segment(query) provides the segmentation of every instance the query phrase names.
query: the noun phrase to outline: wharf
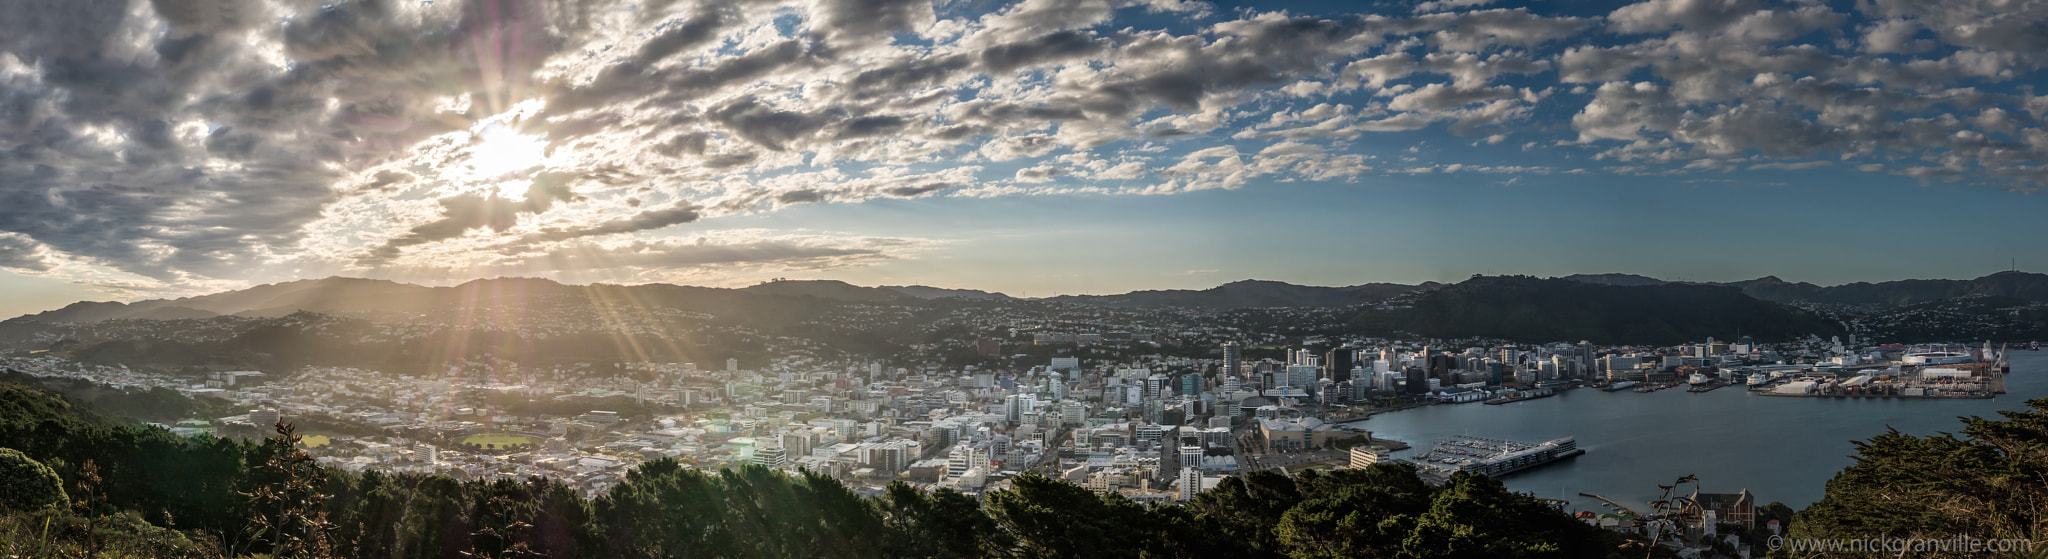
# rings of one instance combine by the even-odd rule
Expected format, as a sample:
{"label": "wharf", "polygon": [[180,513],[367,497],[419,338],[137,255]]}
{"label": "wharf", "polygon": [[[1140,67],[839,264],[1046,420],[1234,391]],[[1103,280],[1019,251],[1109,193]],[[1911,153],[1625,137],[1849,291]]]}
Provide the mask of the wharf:
{"label": "wharf", "polygon": [[1694,385],[1688,388],[1686,392],[1693,393],[1702,393],[1711,391],[1731,385],[1728,381],[1717,380],[1707,384],[1699,385]]}
{"label": "wharf", "polygon": [[1439,483],[1449,478],[1454,472],[1465,471],[1493,477],[1501,476],[1584,454],[1583,449],[1577,448],[1575,438],[1569,437],[1535,444],[1460,435],[1438,442],[1435,449],[1398,460],[1417,466],[1420,475],[1426,480]]}
{"label": "wharf", "polygon": [[1656,385],[1645,385],[1635,388],[1634,391],[1640,393],[1646,393],[1653,392],[1682,385],[1684,383],[1678,382],[1672,382],[1672,383]]}

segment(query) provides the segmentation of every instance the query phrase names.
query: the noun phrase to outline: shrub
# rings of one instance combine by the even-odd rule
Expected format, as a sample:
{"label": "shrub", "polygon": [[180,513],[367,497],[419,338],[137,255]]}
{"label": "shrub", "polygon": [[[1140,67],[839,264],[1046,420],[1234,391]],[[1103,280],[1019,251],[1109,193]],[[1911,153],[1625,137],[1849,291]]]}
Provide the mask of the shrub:
{"label": "shrub", "polygon": [[16,450],[0,447],[0,507],[23,511],[30,511],[64,506],[68,500],[62,486],[62,481],[52,469]]}

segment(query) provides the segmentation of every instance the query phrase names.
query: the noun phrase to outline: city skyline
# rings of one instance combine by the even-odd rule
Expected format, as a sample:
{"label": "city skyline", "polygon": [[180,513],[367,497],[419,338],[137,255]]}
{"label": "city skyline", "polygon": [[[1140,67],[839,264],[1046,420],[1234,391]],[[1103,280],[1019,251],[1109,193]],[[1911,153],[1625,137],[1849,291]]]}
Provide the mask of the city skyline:
{"label": "city skyline", "polygon": [[12,150],[0,169],[0,312],[12,316],[82,300],[166,298],[335,275],[446,285],[480,277],[531,276],[565,281],[740,286],[775,277],[990,290],[1021,296],[1205,288],[1244,278],[1322,285],[1456,281],[1475,274],[1635,273],[1669,280],[1736,281],[1769,275],[1824,285],[2040,270],[2048,97],[2035,94],[2044,39],[2030,32],[2041,11],[2000,16],[1994,2],[1927,5],[1667,1],[1553,4],[1475,1],[1353,3],[1058,0],[998,5],[888,1],[858,14],[838,4],[564,4],[491,0],[396,6],[343,2],[316,9],[241,4],[180,10],[175,3],[40,8],[0,25],[0,139]]}

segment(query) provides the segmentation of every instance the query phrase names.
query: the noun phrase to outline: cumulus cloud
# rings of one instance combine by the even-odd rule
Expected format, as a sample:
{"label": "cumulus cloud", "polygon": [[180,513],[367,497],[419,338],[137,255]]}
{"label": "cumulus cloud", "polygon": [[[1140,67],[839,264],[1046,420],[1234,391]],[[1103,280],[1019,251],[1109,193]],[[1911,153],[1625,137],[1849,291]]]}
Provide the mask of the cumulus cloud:
{"label": "cumulus cloud", "polygon": [[[1840,161],[1839,168],[2037,191],[2048,174],[2048,99],[2032,89],[2048,54],[2048,3],[1995,0],[1764,3],[1754,0],[1642,0],[1596,16],[1553,14],[1550,6],[1502,9],[1489,0],[1438,0],[1321,16],[1270,8],[1223,11],[1189,0],[1028,0],[997,6],[912,0],[707,0],[691,2],[461,0],[427,3],[342,2],[321,5],[179,0],[124,3],[20,0],[0,22],[0,267],[54,273],[70,262],[114,271],[140,286],[201,285],[261,269],[354,271],[429,265],[465,252],[588,263],[572,252],[597,247],[625,262],[748,260],[740,255],[816,250],[821,262],[871,262],[861,251],[814,239],[788,246],[685,247],[660,238],[680,227],[716,231],[726,216],[882,198],[1098,193],[1161,194],[1289,181],[1348,181],[1372,174],[1470,172],[1482,168],[1378,152],[1364,137],[1437,129],[1481,150],[1514,136],[1528,158],[1587,157],[1624,172],[1794,170]],[[1534,159],[1486,168],[1543,169]]]}

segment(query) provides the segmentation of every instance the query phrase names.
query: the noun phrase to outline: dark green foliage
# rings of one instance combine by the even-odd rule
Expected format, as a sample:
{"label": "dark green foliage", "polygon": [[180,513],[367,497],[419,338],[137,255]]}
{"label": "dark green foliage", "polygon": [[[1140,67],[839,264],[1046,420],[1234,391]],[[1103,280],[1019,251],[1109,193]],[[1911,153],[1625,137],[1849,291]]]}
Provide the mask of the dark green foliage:
{"label": "dark green foliage", "polygon": [[254,544],[280,559],[324,559],[336,555],[334,534],[339,528],[329,520],[327,511],[322,508],[328,498],[326,474],[301,447],[301,440],[291,424],[281,422],[275,425],[276,436],[266,439],[258,451],[264,458],[256,470],[255,487],[241,495],[248,498],[252,512]]}
{"label": "dark green foliage", "polygon": [[890,485],[880,503],[887,529],[893,537],[886,542],[887,556],[962,559],[969,559],[1002,555],[999,551],[1010,549],[1014,543],[999,531],[975,498],[944,487],[930,492],[921,491],[899,481]]}
{"label": "dark green foliage", "polygon": [[1567,280],[1512,276],[1478,277],[1417,296],[1409,307],[1367,308],[1349,321],[1356,330],[1369,335],[1396,336],[1404,333],[1435,338],[1484,337],[1527,341],[1586,340],[1603,344],[1671,344],[1740,332],[1766,341],[1791,339],[1811,334],[1825,337],[1839,333],[1840,325],[1793,307],[1752,298],[1733,287],[1679,284],[1644,286],[1603,285]]}
{"label": "dark green foliage", "polygon": [[1892,430],[1857,444],[1856,462],[1829,481],[1825,498],[1796,514],[1790,537],[1833,538],[1864,538],[1882,536],[1901,538],[1948,538],[1960,534],[1983,539],[2025,538],[2038,541],[2048,530],[2048,399],[2028,400],[2029,410],[2000,412],[2004,420],[1966,417],[1961,438],[1950,433],[1920,438]]}
{"label": "dark green foliage", "polygon": [[68,502],[61,480],[54,471],[47,466],[13,449],[0,448],[0,508],[22,511],[31,511],[60,507]]}
{"label": "dark green foliage", "polygon": [[1590,527],[1525,494],[1510,492],[1495,479],[1461,473],[1439,488],[1422,482],[1410,465],[1379,464],[1363,470],[1343,470],[1327,473],[1306,472],[1293,478],[1263,472],[1225,480],[1215,489],[1199,495],[1190,508],[1211,538],[1201,544],[1229,556],[1311,558],[1606,557],[1628,542],[1622,536]]}

